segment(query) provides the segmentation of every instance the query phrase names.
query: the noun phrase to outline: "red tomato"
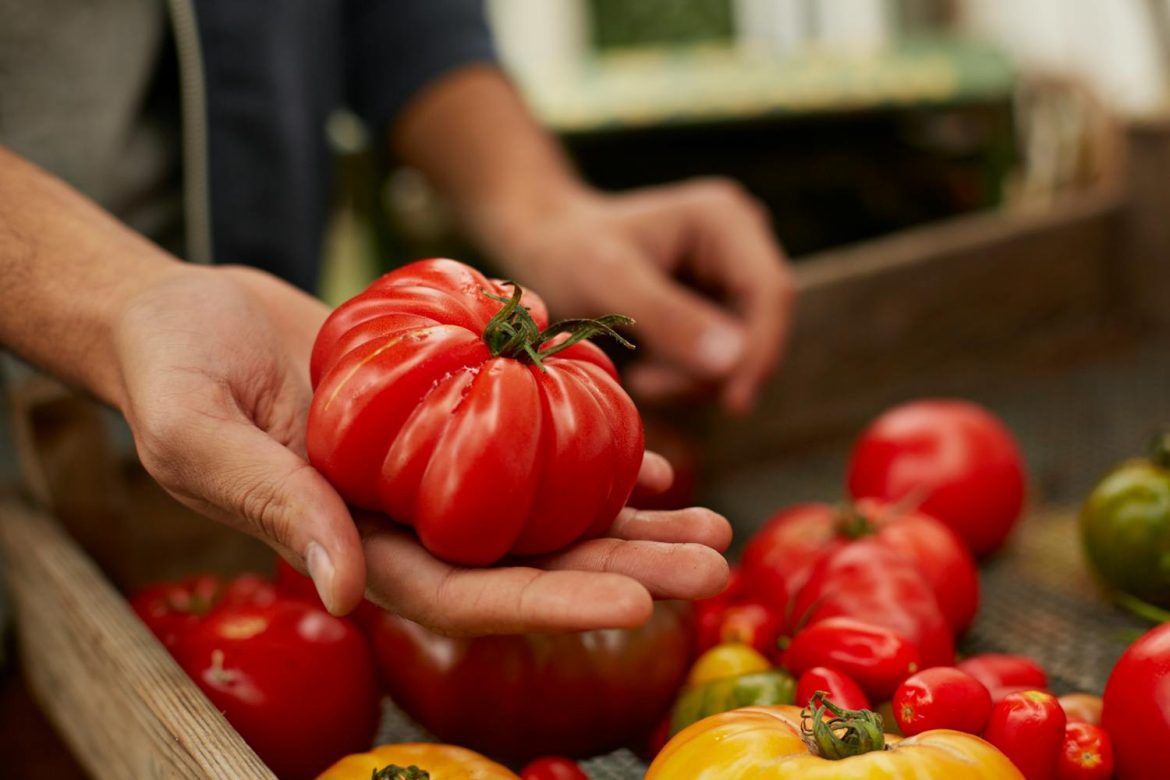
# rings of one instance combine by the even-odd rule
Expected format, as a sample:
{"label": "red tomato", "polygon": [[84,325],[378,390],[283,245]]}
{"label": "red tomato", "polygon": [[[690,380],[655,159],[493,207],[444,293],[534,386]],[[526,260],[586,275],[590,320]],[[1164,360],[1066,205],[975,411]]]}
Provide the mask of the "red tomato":
{"label": "red tomato", "polygon": [[1071,722],[1066,727],[1063,748],[1058,760],[1057,771],[1057,780],[1108,780],[1113,776],[1114,760],[1112,744],[1109,734],[1098,726],[1082,722]]}
{"label": "red tomato", "polygon": [[1066,717],[1056,698],[1048,693],[1035,691],[1010,694],[993,707],[983,737],[1010,758],[1027,780],[1052,780],[1055,776],[1058,759],[1063,749],[1066,723]]}
{"label": "red tomato", "polygon": [[977,556],[998,550],[1019,518],[1023,507],[1026,480],[1023,460],[1013,436],[993,414],[970,402],[951,399],[927,399],[902,404],[883,413],[862,434],[852,452],[848,468],[848,489],[853,498],[876,498],[916,508],[950,526]]}
{"label": "red tomato", "polygon": [[1060,696],[1058,700],[1065,712],[1069,723],[1079,722],[1094,725],[1100,725],[1103,703],[1100,697],[1085,693],[1071,693]]}
{"label": "red tomato", "polygon": [[319,333],[312,353],[311,376],[315,390],[309,413],[306,444],[310,461],[352,505],[380,511],[415,528],[423,545],[434,555],[459,564],[488,565],[508,554],[528,555],[552,552],[580,539],[605,533],[632,491],[643,455],[643,429],[637,410],[620,385],[612,363],[597,346],[573,339],[595,327],[576,320],[574,337],[564,338],[568,330],[548,329],[545,305],[533,294],[487,278],[468,266],[445,258],[416,262],[387,274],[333,312]]}
{"label": "red tomato", "polygon": [[953,634],[926,579],[905,558],[884,546],[875,537],[865,537],[814,564],[807,581],[791,603],[791,615],[795,625],[811,625],[830,617],[850,617],[889,629],[903,636],[915,645],[923,668],[952,664],[954,659]]}
{"label": "red tomato", "polygon": [[1009,693],[1027,690],[1046,690],[1048,686],[1048,678],[1046,672],[1038,663],[1024,656],[994,653],[986,653],[969,657],[957,663],[956,667],[979,681],[991,692],[993,702],[998,702]]}
{"label": "red tomato", "polygon": [[576,763],[568,759],[560,757],[545,757],[533,761],[525,766],[520,773],[520,780],[588,780],[588,776],[582,771]]}
{"label": "red tomato", "polygon": [[864,500],[849,508],[836,508],[823,504],[802,504],[778,512],[748,542],[742,558],[743,575],[750,588],[767,604],[784,604],[789,596],[799,593],[817,562],[835,554],[858,539],[871,539],[909,561],[929,584],[953,633],[958,634],[966,630],[974,618],[979,603],[979,583],[975,562],[963,544],[951,530],[933,518],[872,500]]}
{"label": "red tomato", "polygon": [[952,729],[976,735],[981,734],[987,722],[992,706],[991,696],[985,686],[960,670],[950,667],[934,667],[914,674],[900,685],[893,699],[893,711],[900,730],[905,736],[912,736],[932,729]]}
{"label": "red tomato", "polygon": [[783,665],[797,678],[814,667],[823,666],[838,670],[847,675],[876,700],[887,698],[896,690],[899,684],[919,669],[919,657],[917,649],[907,638],[891,630],[849,618],[837,617],[816,623],[798,633],[784,652]]}
{"label": "red tomato", "polygon": [[191,630],[211,611],[222,604],[268,604],[275,600],[276,592],[271,583],[256,575],[242,575],[227,583],[214,574],[199,574],[178,581],[157,583],[143,588],[130,601],[131,607],[168,650],[173,651]]}
{"label": "red tomato", "polygon": [[719,625],[718,644],[736,643],[748,645],[766,655],[772,653],[775,649],[777,639],[782,629],[783,618],[771,608],[759,602],[748,602],[728,606],[723,613]]}
{"label": "red tomato", "polygon": [[517,762],[549,754],[584,758],[642,742],[667,714],[689,670],[693,655],[693,631],[689,603],[659,601],[649,622],[635,629],[467,638],[448,638],[388,612],[381,612],[368,628],[379,667],[393,701],[439,739]]}
{"label": "red tomato", "polygon": [[1151,629],[1129,646],[1112,671],[1103,694],[1102,725],[1112,738],[1116,759],[1117,777],[1126,780],[1154,780],[1166,777],[1166,768],[1170,766],[1170,622]]}
{"label": "red tomato", "polygon": [[863,710],[872,709],[869,699],[857,683],[844,673],[822,666],[817,666],[806,670],[798,679],[796,692],[795,705],[801,707],[808,706],[809,702],[818,691],[824,692],[828,700],[838,706],[848,710]]}
{"label": "red tomato", "polygon": [[369,649],[356,626],[303,601],[280,598],[267,605],[222,605],[193,628],[176,651],[177,661],[259,756],[283,780],[314,777],[345,754],[366,751],[372,743],[379,720],[380,693]]}

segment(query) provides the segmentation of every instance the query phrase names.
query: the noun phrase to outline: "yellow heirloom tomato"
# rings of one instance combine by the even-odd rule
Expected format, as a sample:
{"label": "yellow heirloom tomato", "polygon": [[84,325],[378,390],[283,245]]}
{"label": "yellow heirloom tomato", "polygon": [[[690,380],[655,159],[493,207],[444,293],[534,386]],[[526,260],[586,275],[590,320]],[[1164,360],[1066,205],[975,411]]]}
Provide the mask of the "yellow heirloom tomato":
{"label": "yellow heirloom tomato", "polygon": [[704,653],[697,659],[691,669],[687,682],[687,686],[695,686],[719,679],[764,671],[771,669],[771,664],[766,657],[748,645],[733,643],[716,645]]}
{"label": "yellow heirloom tomato", "polygon": [[824,700],[819,693],[805,710],[792,706],[767,706],[749,707],[718,714],[694,723],[674,737],[656,757],[645,780],[880,780],[1024,780],[1022,775],[1005,755],[977,736],[949,730],[932,730],[904,740],[882,732],[881,717],[872,711],[846,711]]}
{"label": "yellow heirloom tomato", "polygon": [[458,746],[421,743],[404,743],[379,746],[368,752],[346,756],[320,775],[316,780],[422,780],[517,780],[518,776],[506,768],[473,751]]}

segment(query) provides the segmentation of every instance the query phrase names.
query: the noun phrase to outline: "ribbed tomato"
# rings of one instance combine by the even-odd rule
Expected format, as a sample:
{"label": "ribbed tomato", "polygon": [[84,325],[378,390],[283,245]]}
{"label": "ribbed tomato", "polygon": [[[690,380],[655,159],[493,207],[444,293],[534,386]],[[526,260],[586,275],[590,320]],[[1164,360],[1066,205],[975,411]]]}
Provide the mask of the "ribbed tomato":
{"label": "ribbed tomato", "polygon": [[541,554],[606,531],[632,491],[643,454],[643,429],[637,410],[620,385],[614,367],[601,350],[581,339],[601,333],[619,337],[609,326],[630,321],[616,317],[547,326],[546,307],[534,293],[491,279],[454,260],[432,259],[414,263],[386,275],[332,313],[318,335],[312,355],[311,376],[314,388],[306,441],[310,462],[355,506],[380,511],[415,528],[423,545],[434,555],[459,564],[491,564],[507,554]]}

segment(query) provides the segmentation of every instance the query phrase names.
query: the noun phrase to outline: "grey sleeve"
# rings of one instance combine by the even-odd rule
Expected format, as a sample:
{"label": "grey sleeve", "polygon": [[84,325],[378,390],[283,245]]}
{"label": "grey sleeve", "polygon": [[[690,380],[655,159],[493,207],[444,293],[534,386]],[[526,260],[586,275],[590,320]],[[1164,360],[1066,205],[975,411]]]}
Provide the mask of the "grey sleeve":
{"label": "grey sleeve", "polygon": [[345,40],[347,95],[350,106],[375,128],[385,129],[407,102],[432,80],[454,69],[477,62],[494,62],[496,57],[486,19],[482,0],[347,0]]}

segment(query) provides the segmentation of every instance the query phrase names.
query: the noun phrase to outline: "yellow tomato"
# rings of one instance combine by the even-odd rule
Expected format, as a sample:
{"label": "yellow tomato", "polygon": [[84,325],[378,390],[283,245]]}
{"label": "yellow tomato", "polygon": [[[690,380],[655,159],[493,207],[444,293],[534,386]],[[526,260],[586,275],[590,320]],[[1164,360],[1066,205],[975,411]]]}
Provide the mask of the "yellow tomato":
{"label": "yellow tomato", "polygon": [[687,686],[695,686],[718,679],[767,670],[772,666],[767,658],[750,646],[736,643],[718,645],[704,652],[693,664],[687,682]]}
{"label": "yellow tomato", "polygon": [[392,764],[408,771],[388,775],[387,780],[402,780],[420,776],[417,770],[412,774],[409,770],[413,767],[425,771],[431,780],[517,780],[518,776],[506,768],[473,751],[458,746],[420,743],[404,743],[378,746],[369,752],[346,756],[320,775],[316,780],[370,780]]}
{"label": "yellow tomato", "polygon": [[791,706],[747,707],[709,717],[680,732],[660,752],[647,773],[646,780],[829,780],[873,780],[895,778],[902,780],[1023,780],[1023,776],[1003,753],[976,736],[948,730],[933,730],[905,739],[885,734],[884,747],[834,760],[823,757],[803,740],[801,709]]}

